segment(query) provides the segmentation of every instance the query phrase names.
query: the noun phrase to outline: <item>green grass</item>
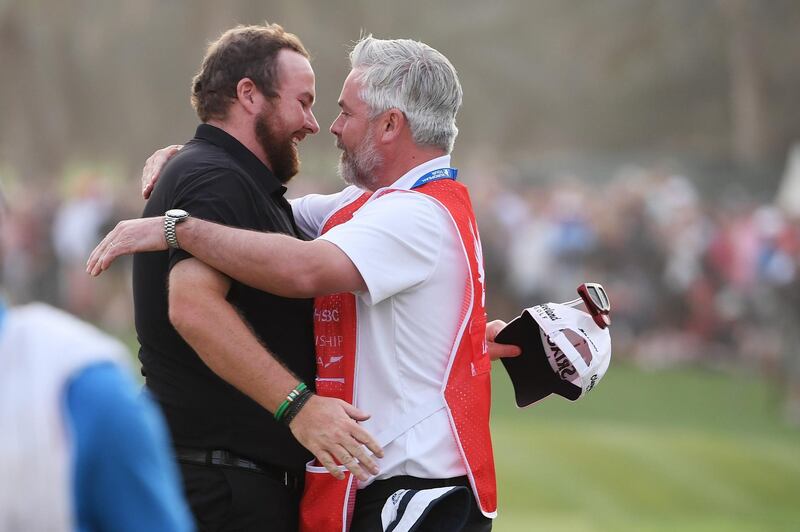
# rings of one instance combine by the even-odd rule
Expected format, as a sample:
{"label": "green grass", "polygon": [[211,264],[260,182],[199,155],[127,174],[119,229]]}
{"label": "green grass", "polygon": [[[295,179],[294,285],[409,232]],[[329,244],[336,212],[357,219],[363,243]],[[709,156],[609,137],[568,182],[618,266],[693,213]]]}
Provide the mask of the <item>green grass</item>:
{"label": "green grass", "polygon": [[731,531],[800,530],[800,430],[785,426],[779,417],[780,399],[777,391],[766,383],[751,377],[734,377],[696,370],[678,370],[649,373],[617,363],[589,397],[575,403],[553,396],[528,409],[517,410],[506,374],[500,367],[495,368],[492,424],[499,485],[499,516],[493,528],[498,531]]}

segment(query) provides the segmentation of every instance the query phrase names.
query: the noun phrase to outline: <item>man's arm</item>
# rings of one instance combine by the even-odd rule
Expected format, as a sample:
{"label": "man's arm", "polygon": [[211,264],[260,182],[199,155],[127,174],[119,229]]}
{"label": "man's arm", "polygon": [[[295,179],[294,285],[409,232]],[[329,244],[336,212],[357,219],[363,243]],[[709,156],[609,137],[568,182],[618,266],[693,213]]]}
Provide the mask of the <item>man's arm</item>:
{"label": "man's arm", "polygon": [[205,364],[223,379],[249,396],[265,408],[274,412],[286,396],[297,383],[297,379],[271,356],[265,356],[263,348],[226,298],[230,285],[229,279],[195,259],[186,259],[176,264],[169,274],[169,318],[174,327],[198,354]]}
{"label": "man's arm", "polygon": [[[179,243],[195,256],[247,285],[288,297],[307,297],[328,293],[365,290],[364,279],[347,256],[333,244],[322,240],[303,242],[281,235],[260,233],[227,227],[192,218],[177,226]],[[106,270],[117,257],[128,254],[168,249],[163,233],[163,217],[121,221],[97,246],[87,262],[87,272],[95,276]],[[501,320],[487,324],[487,339],[491,360],[519,355],[521,351],[518,347],[494,343],[494,338],[505,325]]]}
{"label": "man's arm", "polygon": [[[169,317],[175,328],[214,372],[268,410],[274,412],[299,381],[279,363],[258,341],[226,298],[231,280],[197,259],[190,258],[177,263],[171,270],[169,280]],[[334,459],[346,464],[358,478],[365,479],[369,476],[362,467],[377,475],[377,466],[362,448],[361,443],[380,456],[380,449],[365,430],[354,421],[369,417],[345,401],[314,396],[292,422],[290,428],[298,441],[316,456],[325,467],[339,475]],[[361,467],[350,459],[351,455],[361,462]]]}
{"label": "man's arm", "polygon": [[[204,263],[249,286],[284,297],[304,298],[340,292],[355,292],[365,290],[366,286],[358,270],[344,253],[334,245],[323,240],[303,241],[282,234],[264,233],[229,227],[191,217],[176,226],[178,242],[182,248]],[[168,249],[163,233],[163,217],[121,221],[94,250],[87,264],[87,271],[93,275],[98,275],[109,267],[116,257],[127,254]]]}
{"label": "man's arm", "polygon": [[78,523],[92,530],[179,532],[194,530],[191,515],[183,497],[178,472],[170,449],[168,433],[159,411],[146,395],[140,393],[133,380],[119,367],[111,363],[97,363],[82,370],[70,382],[65,398],[74,441],[73,484]]}

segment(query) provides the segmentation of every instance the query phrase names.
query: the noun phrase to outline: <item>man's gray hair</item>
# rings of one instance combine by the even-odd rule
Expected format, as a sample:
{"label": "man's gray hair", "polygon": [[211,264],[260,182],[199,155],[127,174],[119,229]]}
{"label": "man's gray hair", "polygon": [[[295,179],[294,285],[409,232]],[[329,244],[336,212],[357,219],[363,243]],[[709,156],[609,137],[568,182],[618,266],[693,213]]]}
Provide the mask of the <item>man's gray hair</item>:
{"label": "man's gray hair", "polygon": [[409,123],[414,142],[419,145],[437,147],[451,153],[458,130],[454,120],[462,102],[462,91],[455,68],[443,54],[423,43],[407,39],[381,40],[368,35],[359,40],[350,54],[351,68],[360,71],[359,79],[363,84],[360,96],[370,108],[370,119],[392,108],[396,108],[403,112]]}

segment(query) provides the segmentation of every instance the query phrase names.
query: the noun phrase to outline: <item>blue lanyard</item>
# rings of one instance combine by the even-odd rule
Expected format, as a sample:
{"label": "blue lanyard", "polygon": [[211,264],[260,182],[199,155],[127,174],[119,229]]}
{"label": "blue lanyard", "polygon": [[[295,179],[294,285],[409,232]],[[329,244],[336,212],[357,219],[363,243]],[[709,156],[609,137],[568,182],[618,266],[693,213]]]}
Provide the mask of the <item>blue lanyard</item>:
{"label": "blue lanyard", "polygon": [[3,300],[1,298],[0,301],[0,334],[2,331],[3,324],[7,309],[5,304]]}
{"label": "blue lanyard", "polygon": [[427,173],[418,179],[410,189],[413,189],[426,184],[430,182],[442,179],[450,179],[455,180],[459,171],[455,168],[440,168]]}

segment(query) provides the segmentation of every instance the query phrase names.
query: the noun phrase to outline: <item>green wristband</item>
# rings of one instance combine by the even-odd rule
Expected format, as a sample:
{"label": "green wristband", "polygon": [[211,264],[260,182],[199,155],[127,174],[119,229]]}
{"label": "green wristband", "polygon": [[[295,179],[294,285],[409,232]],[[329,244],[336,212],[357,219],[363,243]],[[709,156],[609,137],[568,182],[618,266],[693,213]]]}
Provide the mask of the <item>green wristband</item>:
{"label": "green wristband", "polygon": [[289,405],[288,401],[284,400],[282,404],[279,406],[274,415],[274,419],[277,421],[280,421],[285,413]]}
{"label": "green wristband", "polygon": [[307,389],[307,385],[301,381],[294,389],[290,391],[286,398],[277,409],[274,414],[274,419],[280,422],[289,406],[303,391]]}

